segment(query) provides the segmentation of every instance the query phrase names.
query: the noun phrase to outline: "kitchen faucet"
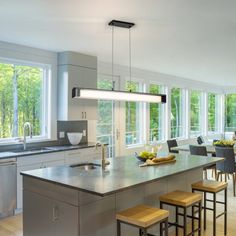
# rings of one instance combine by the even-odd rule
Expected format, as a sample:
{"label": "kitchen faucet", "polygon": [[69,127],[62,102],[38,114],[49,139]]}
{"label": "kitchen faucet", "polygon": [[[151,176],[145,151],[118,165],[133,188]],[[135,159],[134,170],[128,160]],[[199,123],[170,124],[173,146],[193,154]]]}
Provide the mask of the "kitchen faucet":
{"label": "kitchen faucet", "polygon": [[28,127],[29,133],[30,138],[32,138],[32,124],[31,126],[30,122],[25,122],[23,128],[23,149],[26,150],[26,143],[27,145],[26,138],[26,130]]}
{"label": "kitchen faucet", "polygon": [[107,160],[106,159],[105,154],[105,150],[106,146],[104,144],[100,143],[96,143],[95,147],[97,150],[98,146],[101,146],[101,155],[102,163],[101,164],[102,170],[105,170],[105,167],[111,163]]}

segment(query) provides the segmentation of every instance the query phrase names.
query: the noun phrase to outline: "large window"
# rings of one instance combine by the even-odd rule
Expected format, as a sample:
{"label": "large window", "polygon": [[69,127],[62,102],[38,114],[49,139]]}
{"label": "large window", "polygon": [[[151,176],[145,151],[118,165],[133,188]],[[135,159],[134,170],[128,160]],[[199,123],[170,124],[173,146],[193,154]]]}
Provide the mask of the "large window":
{"label": "large window", "polygon": [[[108,144],[109,152],[109,157],[110,157],[114,156],[115,152],[115,148],[114,141],[115,143],[114,136],[114,103],[113,101],[103,100],[98,100],[98,110],[97,131],[97,141]],[[111,90],[112,88],[112,82],[108,77],[100,75],[98,79],[98,82],[97,87],[100,89],[104,89]]]}
{"label": "large window", "polygon": [[[150,121],[149,136],[149,140],[151,141],[156,139],[157,140],[163,140],[164,131],[163,128],[163,123],[162,125],[163,120],[162,118],[163,104],[158,103],[150,103],[149,108],[150,108],[149,113],[150,111]],[[158,85],[154,84],[150,84],[149,91],[150,93],[155,94],[161,94],[162,92],[162,87]]]}
{"label": "large window", "polygon": [[211,93],[209,93],[208,96],[208,132],[211,133],[217,132],[219,129],[219,95]]}
{"label": "large window", "polygon": [[184,136],[183,125],[183,90],[179,88],[172,88],[171,91],[171,131],[171,138],[183,137]]}
{"label": "large window", "polygon": [[[126,145],[131,145],[142,144],[143,142],[143,116],[144,109],[143,111],[143,106],[144,104],[140,102],[125,102],[126,118],[126,131],[125,135],[126,139]],[[126,90],[128,91],[137,92],[141,92],[142,88],[140,83],[132,81],[130,82],[126,82]]]}
{"label": "large window", "polygon": [[197,136],[201,134],[201,101],[202,95],[201,97],[201,92],[197,91],[191,91],[190,96],[190,136],[195,137],[193,136]]}
{"label": "large window", "polygon": [[21,64],[17,63],[8,63],[0,62],[0,141],[5,141],[8,139],[12,139],[23,136],[23,126],[25,122],[30,122],[33,127],[33,137],[41,138],[47,136],[47,129],[45,111],[46,113],[45,100],[45,82],[47,75],[47,68],[42,66]]}
{"label": "large window", "polygon": [[236,131],[236,94],[227,94],[225,98],[225,115],[226,113],[225,122],[225,131],[228,132],[232,132]]}

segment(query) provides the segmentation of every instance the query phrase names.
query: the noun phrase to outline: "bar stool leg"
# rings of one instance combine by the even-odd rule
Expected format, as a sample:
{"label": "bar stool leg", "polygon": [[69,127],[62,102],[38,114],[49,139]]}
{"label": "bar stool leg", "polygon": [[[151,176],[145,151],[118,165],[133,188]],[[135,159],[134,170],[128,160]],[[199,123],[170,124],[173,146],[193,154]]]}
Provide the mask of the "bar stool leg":
{"label": "bar stool leg", "polygon": [[194,206],[192,206],[192,233],[194,230],[194,217],[193,219],[194,215]]}
{"label": "bar stool leg", "polygon": [[186,236],[187,236],[187,211],[185,207],[184,209],[184,213],[183,226],[183,235]]}
{"label": "bar stool leg", "polygon": [[166,219],[165,224],[165,236],[168,236],[168,219]]}
{"label": "bar stool leg", "polygon": [[163,236],[163,223],[160,223],[160,236]]}
{"label": "bar stool leg", "polygon": [[200,200],[199,205],[199,213],[198,226],[198,236],[201,236],[201,217],[202,207],[202,203]]}
{"label": "bar stool leg", "polygon": [[[177,214],[175,214],[176,220],[176,224],[180,223],[179,222],[178,220],[178,216],[179,210],[178,212],[179,208],[177,206],[176,209],[175,213]],[[178,226],[176,226],[175,229],[176,232],[175,235],[178,236]]]}
{"label": "bar stool leg", "polygon": [[143,232],[143,236],[148,236],[147,231],[148,230],[144,228],[142,231]]}
{"label": "bar stool leg", "polygon": [[206,192],[204,192],[204,230],[206,230],[206,212],[207,214],[206,207],[207,207],[206,204],[207,204],[206,201]]}
{"label": "bar stool leg", "polygon": [[224,196],[225,194],[224,198],[225,202],[224,207],[225,214],[224,215],[224,235],[227,235],[227,188],[226,187],[225,192]]}
{"label": "bar stool leg", "polygon": [[217,194],[213,193],[213,236],[216,236],[216,195]]}
{"label": "bar stool leg", "polygon": [[120,222],[121,221],[117,220],[117,236],[121,236],[121,227]]}

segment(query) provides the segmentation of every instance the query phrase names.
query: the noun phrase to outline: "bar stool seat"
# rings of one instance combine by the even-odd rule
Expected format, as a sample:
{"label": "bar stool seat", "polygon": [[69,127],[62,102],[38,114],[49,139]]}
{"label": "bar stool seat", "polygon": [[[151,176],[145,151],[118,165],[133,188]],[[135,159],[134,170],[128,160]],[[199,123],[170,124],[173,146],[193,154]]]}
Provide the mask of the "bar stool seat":
{"label": "bar stool seat", "polygon": [[170,192],[166,194],[159,197],[160,201],[174,205],[178,206],[187,207],[192,205],[198,202],[202,199],[202,195],[200,194],[188,192],[182,191],[177,190],[177,191]]}
{"label": "bar stool seat", "polygon": [[[175,235],[178,236],[179,230],[178,232],[179,227],[183,229],[183,235],[185,236],[190,235],[194,235],[195,231],[196,233],[197,231],[199,236],[201,235],[201,218],[202,202],[201,204],[202,198],[202,194],[195,193],[176,190],[177,191],[170,192],[159,197],[160,203],[160,208],[163,209],[163,204],[173,206],[175,207],[175,222],[169,222],[169,226],[175,226]],[[192,220],[192,228],[190,233],[187,233],[187,218],[191,218]],[[183,223],[181,226],[179,223],[179,216],[183,216]],[[192,209],[192,214],[190,215],[187,214],[187,209],[191,207]],[[198,220],[198,226],[195,230],[194,224],[194,220]],[[196,211],[195,213],[194,208],[197,207],[198,209],[198,217],[195,216]],[[182,209],[182,212],[179,211],[179,209]]]}
{"label": "bar stool seat", "polygon": [[[224,235],[228,234],[227,233],[227,188],[228,184],[225,182],[220,182],[212,180],[204,180],[192,184],[192,192],[198,191],[204,193],[203,197],[203,201],[204,203],[202,209],[203,207],[204,213],[204,231],[206,228],[206,221],[207,215],[206,217],[207,210],[213,211],[213,236],[216,236],[216,219],[221,216],[224,215]],[[220,214],[217,217],[216,212],[216,203],[224,205],[224,211]],[[224,191],[224,201],[217,201],[216,198],[216,193],[223,191]],[[208,199],[206,194],[209,193],[213,195],[213,199]],[[207,202],[209,202],[213,203],[212,208],[207,207]]]}
{"label": "bar stool seat", "polygon": [[225,182],[220,182],[212,180],[204,180],[202,181],[197,182],[193,184],[192,183],[192,188],[196,190],[200,190],[209,192],[214,193],[220,192],[221,191],[228,187],[226,186],[229,185]]}
{"label": "bar stool seat", "polygon": [[120,223],[123,223],[131,225],[136,227],[140,229],[140,235],[147,235],[147,229],[152,226],[159,223],[165,223],[165,230],[166,236],[168,235],[168,223],[169,211],[145,205],[138,205],[136,206],[117,213],[116,215],[117,223],[117,235],[120,236]]}

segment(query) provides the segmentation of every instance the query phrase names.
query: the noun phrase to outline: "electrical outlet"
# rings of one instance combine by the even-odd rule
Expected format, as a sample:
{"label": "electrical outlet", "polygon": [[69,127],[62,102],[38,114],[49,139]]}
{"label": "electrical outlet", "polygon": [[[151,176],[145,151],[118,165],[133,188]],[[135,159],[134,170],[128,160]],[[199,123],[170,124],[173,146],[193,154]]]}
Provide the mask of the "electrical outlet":
{"label": "electrical outlet", "polygon": [[83,130],[83,136],[86,136],[86,130]]}
{"label": "electrical outlet", "polygon": [[65,138],[65,133],[66,132],[63,131],[59,132],[59,138]]}

